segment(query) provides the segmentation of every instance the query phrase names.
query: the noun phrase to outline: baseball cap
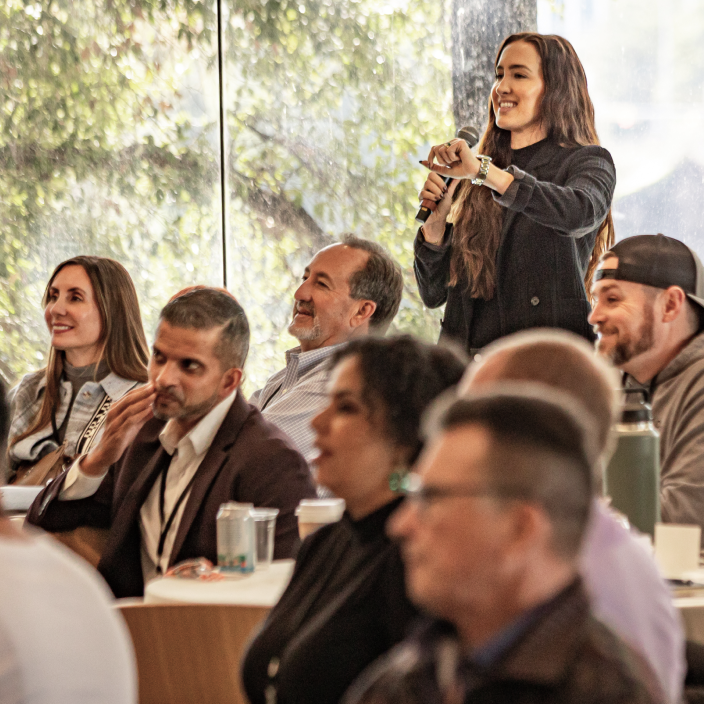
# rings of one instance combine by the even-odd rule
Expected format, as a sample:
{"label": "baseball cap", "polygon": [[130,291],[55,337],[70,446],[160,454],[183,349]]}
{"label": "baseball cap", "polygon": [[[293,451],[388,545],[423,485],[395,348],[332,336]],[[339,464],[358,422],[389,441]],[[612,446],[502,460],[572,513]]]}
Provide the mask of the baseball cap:
{"label": "baseball cap", "polygon": [[681,241],[660,234],[652,235],[645,234],[623,239],[611,248],[610,252],[618,258],[618,266],[614,268],[600,268],[595,273],[594,280],[609,279],[623,280],[663,289],[673,286],[680,286],[691,300],[704,309],[704,266],[695,252]]}

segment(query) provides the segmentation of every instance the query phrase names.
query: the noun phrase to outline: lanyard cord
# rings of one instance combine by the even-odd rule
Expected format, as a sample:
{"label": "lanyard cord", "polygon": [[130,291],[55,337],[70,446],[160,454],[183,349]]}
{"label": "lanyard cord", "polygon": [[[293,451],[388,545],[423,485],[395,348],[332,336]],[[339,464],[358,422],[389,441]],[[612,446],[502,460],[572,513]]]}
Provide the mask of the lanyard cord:
{"label": "lanyard cord", "polygon": [[56,420],[55,413],[56,412],[52,411],[51,418],[52,433],[52,437],[59,446],[63,445],[60,440]]}
{"label": "lanyard cord", "polygon": [[161,574],[161,561],[163,554],[166,538],[171,528],[178,510],[185,499],[193,484],[197,474],[197,470],[193,475],[187,485],[178,498],[165,524],[165,488],[167,475],[170,464],[165,465],[160,474],[161,478],[159,498],[159,507],[161,532],[157,552],[157,561],[156,568],[158,573]]}

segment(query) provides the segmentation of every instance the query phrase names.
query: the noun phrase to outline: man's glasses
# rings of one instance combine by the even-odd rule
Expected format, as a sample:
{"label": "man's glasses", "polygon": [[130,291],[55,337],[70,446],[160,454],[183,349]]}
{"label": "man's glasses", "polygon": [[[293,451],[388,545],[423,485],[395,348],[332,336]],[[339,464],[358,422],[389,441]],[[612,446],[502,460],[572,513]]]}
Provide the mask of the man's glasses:
{"label": "man's glasses", "polygon": [[480,497],[507,498],[519,498],[522,494],[517,490],[513,491],[506,488],[494,488],[486,486],[442,486],[434,485],[428,486],[424,485],[420,476],[415,473],[408,473],[404,478],[403,492],[408,499],[423,509],[440,500],[447,498]]}

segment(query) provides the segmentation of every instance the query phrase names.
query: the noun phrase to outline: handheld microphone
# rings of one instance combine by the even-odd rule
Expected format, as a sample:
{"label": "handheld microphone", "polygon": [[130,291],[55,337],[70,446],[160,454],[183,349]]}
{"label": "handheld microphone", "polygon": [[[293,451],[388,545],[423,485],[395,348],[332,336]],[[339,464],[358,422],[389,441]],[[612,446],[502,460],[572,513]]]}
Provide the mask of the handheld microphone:
{"label": "handheld microphone", "polygon": [[[472,126],[464,126],[458,130],[457,137],[465,140],[470,148],[474,147],[479,141],[479,134],[477,129]],[[436,209],[437,205],[436,201],[426,200],[422,200],[420,208],[415,218],[415,220],[421,223],[425,223],[432,212]],[[442,177],[445,184],[448,185],[453,179],[450,176]]]}

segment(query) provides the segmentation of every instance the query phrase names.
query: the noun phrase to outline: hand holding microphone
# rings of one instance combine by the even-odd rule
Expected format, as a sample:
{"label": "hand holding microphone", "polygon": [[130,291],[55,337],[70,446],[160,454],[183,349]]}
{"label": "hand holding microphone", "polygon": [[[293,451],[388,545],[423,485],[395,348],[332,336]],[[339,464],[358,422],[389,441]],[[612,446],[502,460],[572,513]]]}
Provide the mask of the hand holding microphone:
{"label": "hand holding microphone", "polygon": [[[438,215],[434,220],[442,218],[443,222],[448,216],[451,204],[451,196],[457,186],[451,182],[456,178],[474,177],[479,169],[479,161],[471,152],[471,148],[479,141],[479,134],[476,128],[468,126],[461,128],[458,132],[458,138],[444,144],[432,147],[427,162],[420,162],[433,171],[428,177],[420,194],[421,200],[421,206],[416,216],[416,220],[422,223],[426,222],[431,214],[439,208]],[[438,161],[437,165],[432,162]]]}

